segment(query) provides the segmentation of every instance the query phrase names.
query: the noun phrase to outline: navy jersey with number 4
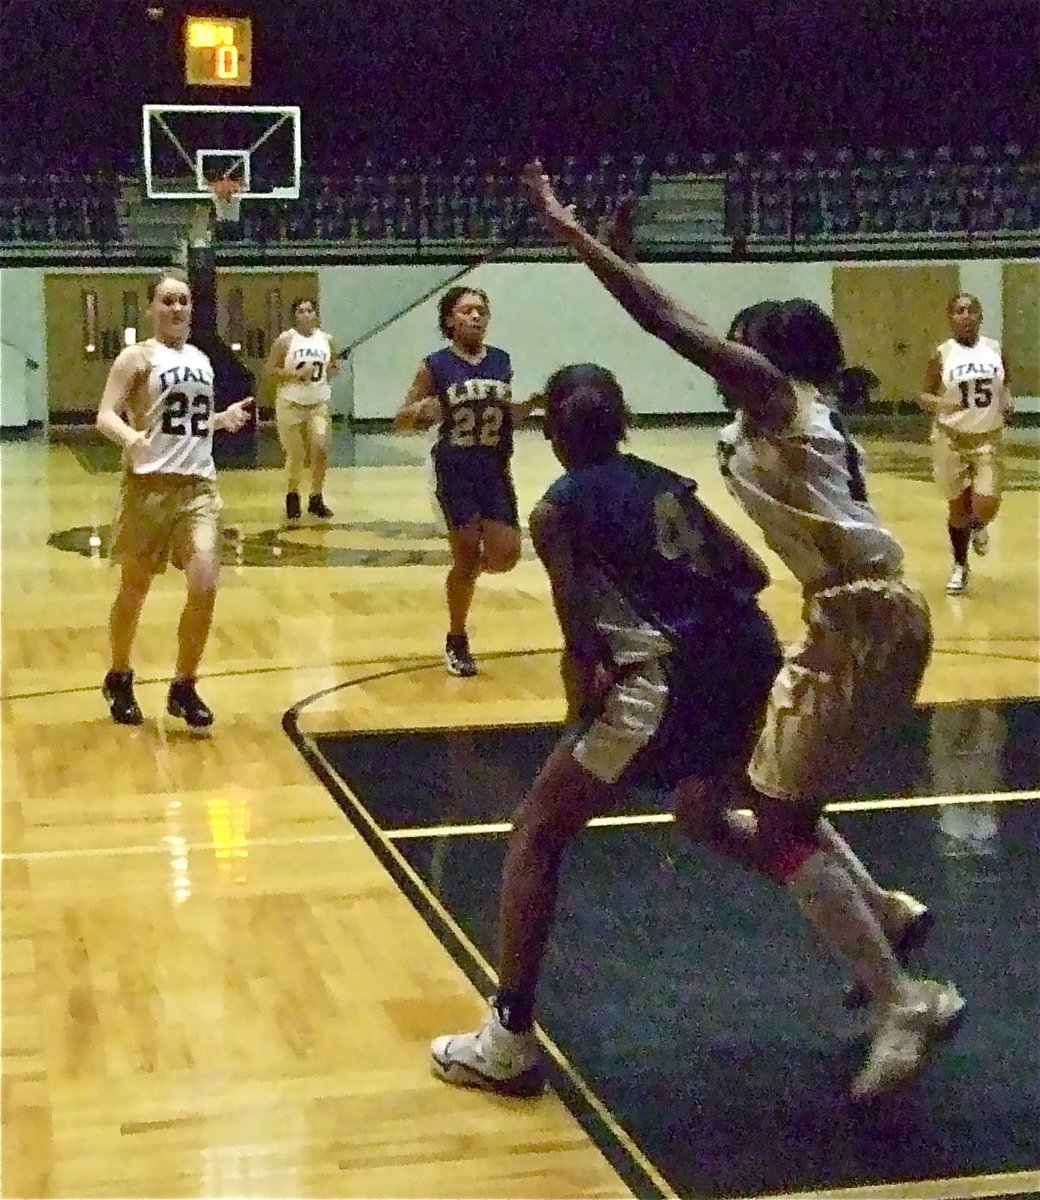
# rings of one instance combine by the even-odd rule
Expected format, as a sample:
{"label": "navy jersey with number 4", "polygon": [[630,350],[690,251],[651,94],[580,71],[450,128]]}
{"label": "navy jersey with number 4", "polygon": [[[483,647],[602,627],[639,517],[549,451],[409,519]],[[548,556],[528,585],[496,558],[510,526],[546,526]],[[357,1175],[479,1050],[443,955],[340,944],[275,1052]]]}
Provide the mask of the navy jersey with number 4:
{"label": "navy jersey with number 4", "polygon": [[434,379],[442,413],[437,446],[453,455],[460,451],[469,451],[507,461],[511,457],[513,446],[512,418],[510,409],[512,370],[508,352],[489,345],[480,363],[470,363],[449,346],[430,354],[425,361]]}
{"label": "navy jersey with number 4", "polygon": [[616,455],[607,461],[570,470],[548,489],[543,500],[566,513],[573,537],[581,586],[589,599],[599,633],[615,662],[623,663],[661,654],[695,641],[745,611],[768,582],[768,572],[756,554],[698,500],[694,481],[633,455]]}

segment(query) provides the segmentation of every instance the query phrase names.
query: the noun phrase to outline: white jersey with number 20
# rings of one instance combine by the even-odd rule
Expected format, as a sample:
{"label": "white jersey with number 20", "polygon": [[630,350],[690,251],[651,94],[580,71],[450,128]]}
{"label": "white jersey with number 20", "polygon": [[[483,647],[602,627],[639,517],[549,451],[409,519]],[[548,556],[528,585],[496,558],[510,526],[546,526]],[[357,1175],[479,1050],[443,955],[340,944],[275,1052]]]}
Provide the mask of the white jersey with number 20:
{"label": "white jersey with number 20", "polygon": [[277,391],[278,398],[288,400],[300,405],[316,405],[330,400],[331,394],[328,372],[331,355],[330,343],[326,334],[319,330],[308,336],[293,329],[286,350],[284,366],[294,372],[294,379],[280,382]]}

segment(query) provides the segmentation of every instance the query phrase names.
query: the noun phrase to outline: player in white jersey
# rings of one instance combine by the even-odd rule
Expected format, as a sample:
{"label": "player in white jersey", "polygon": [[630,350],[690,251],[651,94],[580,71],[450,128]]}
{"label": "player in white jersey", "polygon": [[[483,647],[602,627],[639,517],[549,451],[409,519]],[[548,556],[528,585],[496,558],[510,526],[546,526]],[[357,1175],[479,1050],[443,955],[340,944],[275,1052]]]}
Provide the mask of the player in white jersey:
{"label": "player in white jersey", "polygon": [[252,396],[214,413],[213,369],[207,356],[186,341],[190,333],[191,295],[184,271],[169,267],[149,289],[149,311],[153,324],[153,337],[124,349],[113,363],[101,398],[96,424],[101,434],[123,447],[125,469],[109,557],[121,565],[120,585],[109,617],[111,664],[102,689],[116,723],[138,725],[144,720],[134,694],[131,654],[140,615],[153,579],[171,562],[186,573],[187,597],[178,628],[178,650],[175,675],[167,697],[167,710],[197,728],[211,725],[214,716],[196,691],[195,678],[211,625],[219,570],[217,519],[220,507],[212,449],[214,429],[237,431],[247,423]]}
{"label": "player in white jersey", "polygon": [[983,315],[978,297],[960,292],[949,300],[947,313],[953,336],[940,344],[928,364],[920,401],[934,416],[932,435],[935,478],[948,504],[948,530],[954,561],[946,591],[951,594],[963,593],[967,585],[969,542],[979,556],[988,552],[988,529],[1000,506],[1003,481],[1001,454],[1003,427],[1013,412],[1007,375],[999,341],[979,334]]}
{"label": "player in white jersey", "polygon": [[[840,767],[865,724],[911,703],[930,651],[930,625],[925,602],[901,578],[902,553],[894,538],[881,527],[866,498],[858,450],[831,418],[820,394],[842,365],[841,342],[831,319],[809,301],[762,304],[744,314],[725,339],[679,305],[640,268],[596,240],[557,198],[539,162],[524,168],[524,188],[545,226],[569,246],[640,325],[715,378],[727,405],[740,413],[720,453],[733,492],[805,588],[806,631],[800,643],[789,652],[772,690],[765,723],[746,778],[730,797],[702,796],[703,810],[716,813],[715,845],[739,853],[789,890],[826,945],[851,968],[876,1005],[875,1034],[864,1066],[851,1085],[854,1098],[871,1098],[909,1078],[920,1068],[933,1044],[954,1029],[965,1003],[953,985],[912,978],[902,969],[893,944],[922,907],[910,898],[881,890],[822,815],[833,767]],[[739,804],[753,808],[753,820],[737,822]]]}
{"label": "player in white jersey", "polygon": [[265,364],[265,372],[276,380],[276,423],[286,462],[286,517],[294,520],[302,515],[299,488],[308,459],[310,468],[309,513],[326,519],[333,515],[322,497],[328,459],[331,389],[329,379],[339,371],[331,339],[318,327],[317,308],[309,298],[297,298],[292,305],[294,327],[281,333],[275,341]]}

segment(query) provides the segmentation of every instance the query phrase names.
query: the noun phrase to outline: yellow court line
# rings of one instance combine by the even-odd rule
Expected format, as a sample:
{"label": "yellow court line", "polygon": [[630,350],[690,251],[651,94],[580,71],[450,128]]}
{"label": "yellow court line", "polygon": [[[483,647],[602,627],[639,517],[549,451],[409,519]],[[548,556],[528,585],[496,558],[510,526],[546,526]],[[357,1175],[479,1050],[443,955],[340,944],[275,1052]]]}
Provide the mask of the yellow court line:
{"label": "yellow court line", "polygon": [[757,1196],[753,1200],[982,1200],[986,1197],[998,1197],[1013,1194],[1040,1194],[1040,1171],[1028,1170],[1024,1171],[987,1175],[944,1178],[934,1178],[900,1183],[793,1193],[782,1193],[770,1196]]}
{"label": "yellow court line", "polygon": [[[92,847],[45,850],[5,851],[0,855],[0,860],[37,860],[113,856],[143,855],[169,852],[170,846],[164,839],[152,844],[110,847]],[[356,840],[357,833],[352,829],[337,834],[259,837],[248,840],[241,848],[246,852],[261,847],[271,847],[328,844]],[[213,841],[182,843],[177,840],[178,853],[225,849],[224,844]]]}
{"label": "yellow court line", "polygon": [[[849,813],[971,804],[982,804],[1034,800],[1040,800],[1040,790],[930,796],[921,796],[843,801],[827,805],[825,811]],[[488,822],[407,828],[382,831],[387,838],[395,841],[436,837],[467,836],[509,833],[513,827],[511,822]],[[629,825],[646,825],[674,823],[674,815],[670,813],[648,813],[597,817],[588,822],[588,827],[615,827]],[[750,815],[750,810],[741,809],[737,811]]]}

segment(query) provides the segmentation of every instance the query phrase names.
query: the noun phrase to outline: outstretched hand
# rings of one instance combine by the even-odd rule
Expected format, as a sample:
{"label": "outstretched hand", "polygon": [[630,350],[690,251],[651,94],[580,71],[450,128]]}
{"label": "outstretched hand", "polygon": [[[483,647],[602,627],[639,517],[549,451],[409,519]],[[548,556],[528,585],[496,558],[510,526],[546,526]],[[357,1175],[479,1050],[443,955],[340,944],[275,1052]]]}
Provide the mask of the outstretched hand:
{"label": "outstretched hand", "polygon": [[569,230],[578,226],[574,205],[564,205],[557,196],[540,160],[534,159],[525,165],[521,173],[521,184],[540,221],[552,233],[560,237]]}
{"label": "outstretched hand", "polygon": [[231,404],[219,414],[221,421],[220,428],[233,433],[242,429],[250,420],[249,410],[255,400],[251,395],[242,400]]}

